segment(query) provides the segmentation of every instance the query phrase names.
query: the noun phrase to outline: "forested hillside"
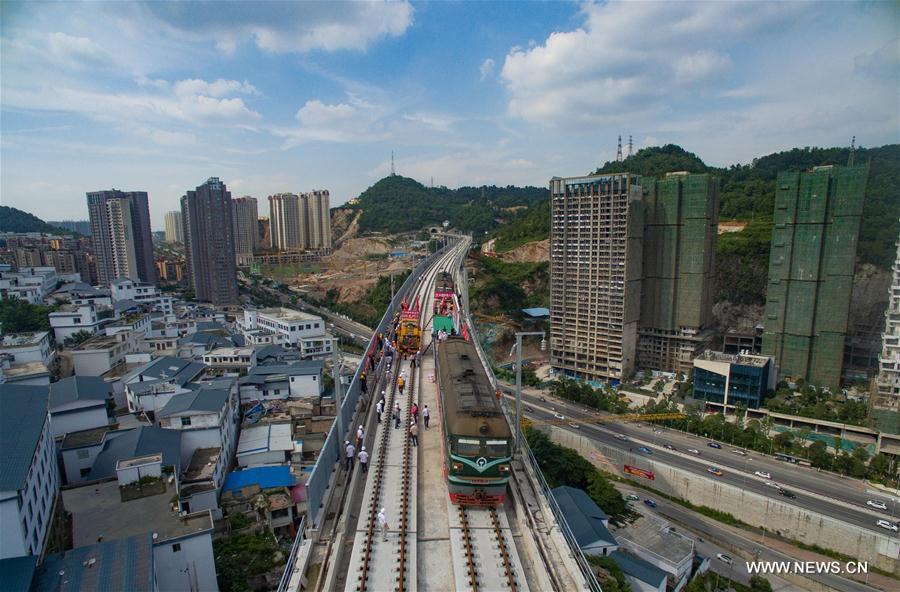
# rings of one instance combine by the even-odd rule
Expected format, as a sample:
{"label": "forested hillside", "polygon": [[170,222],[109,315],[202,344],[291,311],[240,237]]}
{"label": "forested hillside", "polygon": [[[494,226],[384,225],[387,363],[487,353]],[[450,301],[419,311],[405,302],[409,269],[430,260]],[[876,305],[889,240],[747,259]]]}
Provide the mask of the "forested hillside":
{"label": "forested hillside", "polygon": [[546,189],[534,187],[461,187],[457,189],[442,187],[429,188],[410,178],[394,175],[383,178],[361,194],[356,204],[347,207],[362,211],[359,221],[359,230],[395,233],[418,230],[427,225],[437,225],[448,219],[454,228],[482,235],[521,215],[516,213],[516,207],[529,206],[546,201]]}
{"label": "forested hillside", "polygon": [[65,235],[72,235],[76,233],[48,224],[42,220],[31,214],[12,207],[4,206],[0,206],[0,231],[21,233],[28,232],[38,232],[50,234]]}

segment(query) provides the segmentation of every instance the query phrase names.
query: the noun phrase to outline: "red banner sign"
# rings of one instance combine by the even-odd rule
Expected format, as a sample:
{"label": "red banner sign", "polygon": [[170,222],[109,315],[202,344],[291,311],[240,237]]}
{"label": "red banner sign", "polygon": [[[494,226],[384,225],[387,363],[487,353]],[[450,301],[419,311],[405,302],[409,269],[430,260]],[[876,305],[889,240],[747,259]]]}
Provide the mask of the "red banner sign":
{"label": "red banner sign", "polygon": [[633,475],[637,476],[642,477],[649,480],[654,480],[655,476],[653,472],[642,469],[628,465],[624,465],[624,472]]}

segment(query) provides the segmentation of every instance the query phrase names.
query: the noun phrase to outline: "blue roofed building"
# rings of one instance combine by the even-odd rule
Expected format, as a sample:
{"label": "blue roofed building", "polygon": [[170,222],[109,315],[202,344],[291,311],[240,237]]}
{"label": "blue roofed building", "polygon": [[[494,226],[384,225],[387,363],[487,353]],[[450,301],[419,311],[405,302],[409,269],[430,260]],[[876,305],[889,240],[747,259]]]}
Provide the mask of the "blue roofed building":
{"label": "blue roofed building", "polygon": [[126,376],[123,380],[128,408],[131,413],[140,412],[154,414],[165,406],[174,395],[188,392],[187,384],[202,377],[207,367],[202,363],[170,356],[163,356],[141,366]]}
{"label": "blue roofed building", "polygon": [[320,360],[310,360],[287,364],[277,364],[261,366],[254,366],[247,375],[238,380],[241,402],[246,404],[255,401],[293,399],[322,396],[324,389],[323,382],[324,362]]}
{"label": "blue roofed building", "polygon": [[534,320],[534,321],[546,319],[550,318],[550,312],[549,308],[541,307],[534,307],[532,308],[526,308],[521,310],[526,320]]}
{"label": "blue roofed building", "polygon": [[608,517],[602,509],[582,490],[566,486],[560,486],[551,491],[563,514],[570,529],[583,552],[589,555],[607,555],[617,550],[619,546],[615,538],[608,530]]}
{"label": "blue roofed building", "polygon": [[665,592],[668,573],[630,553],[619,550],[614,552],[609,555],[622,571],[633,592]]}
{"label": "blue roofed building", "polygon": [[112,402],[113,396],[112,386],[100,377],[92,376],[72,376],[51,384],[49,388],[49,402],[51,418],[51,432],[54,438],[73,432],[103,427],[114,422]]}
{"label": "blue roofed building", "polygon": [[182,458],[182,432],[175,430],[169,430],[153,426],[143,426],[108,432],[103,440],[102,447],[89,474],[89,479],[100,479],[117,476],[117,463],[122,460],[156,454],[162,455],[162,466],[173,466],[177,472],[190,461]]}
{"label": "blue roofed building", "polygon": [[116,590],[135,592],[153,592],[157,589],[153,558],[153,535],[149,533],[90,545],[47,556],[42,565],[34,571],[34,590],[51,590],[61,592],[78,592]]}
{"label": "blue roofed building", "polygon": [[34,579],[37,557],[33,555],[27,555],[23,556],[0,559],[0,582],[2,582],[3,589],[12,592],[30,592],[32,589],[32,583]]}
{"label": "blue roofed building", "polygon": [[41,555],[45,547],[59,489],[59,477],[53,440],[51,435],[48,405],[48,388],[44,386],[12,385],[0,383],[0,486],[0,559],[25,555]]}
{"label": "blue roofed building", "polygon": [[246,487],[256,485],[262,490],[280,487],[292,487],[296,481],[291,472],[291,467],[287,465],[252,467],[229,473],[226,478],[223,493],[233,493]]}

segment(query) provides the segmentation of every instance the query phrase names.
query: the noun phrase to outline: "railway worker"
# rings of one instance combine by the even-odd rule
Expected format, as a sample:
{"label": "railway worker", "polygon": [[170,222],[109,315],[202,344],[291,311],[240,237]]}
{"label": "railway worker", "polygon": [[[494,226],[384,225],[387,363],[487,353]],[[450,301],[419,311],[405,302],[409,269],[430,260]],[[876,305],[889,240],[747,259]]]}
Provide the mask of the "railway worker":
{"label": "railway worker", "polygon": [[418,407],[415,401],[412,405],[411,410],[411,415],[414,421],[417,422],[418,418]]}
{"label": "railway worker", "polygon": [[367,379],[366,373],[367,372],[363,371],[360,376],[361,382],[361,388],[363,395],[367,395],[367,382],[366,377]]}
{"label": "railway worker", "polygon": [[413,445],[417,447],[418,437],[418,428],[415,420],[412,420],[409,430],[409,434],[412,441]]}
{"label": "railway worker", "polygon": [[364,430],[362,425],[358,425],[357,436],[357,445],[362,447],[364,435]]}
{"label": "railway worker", "polygon": [[369,457],[368,453],[366,450],[365,446],[362,446],[360,451],[358,455],[359,464],[363,473],[367,473],[368,469],[368,465]]}
{"label": "railway worker", "polygon": [[349,441],[345,441],[346,465],[348,471],[352,470],[353,465],[353,461],[355,453],[355,448]]}
{"label": "railway worker", "polygon": [[387,520],[385,508],[382,508],[377,516],[380,529],[383,537],[383,541],[387,541],[387,534],[389,529],[389,525]]}
{"label": "railway worker", "polygon": [[429,427],[430,412],[427,405],[425,405],[422,412],[423,420],[426,431]]}
{"label": "railway worker", "polygon": [[381,421],[382,414],[383,410],[383,399],[382,399],[380,400],[379,400],[376,406],[377,422],[380,423]]}
{"label": "railway worker", "polygon": [[395,407],[393,412],[393,416],[395,421],[395,429],[398,429],[400,425],[401,413],[400,405],[398,401]]}
{"label": "railway worker", "polygon": [[398,380],[398,389],[400,394],[403,395],[403,393],[405,385],[405,381],[402,375]]}

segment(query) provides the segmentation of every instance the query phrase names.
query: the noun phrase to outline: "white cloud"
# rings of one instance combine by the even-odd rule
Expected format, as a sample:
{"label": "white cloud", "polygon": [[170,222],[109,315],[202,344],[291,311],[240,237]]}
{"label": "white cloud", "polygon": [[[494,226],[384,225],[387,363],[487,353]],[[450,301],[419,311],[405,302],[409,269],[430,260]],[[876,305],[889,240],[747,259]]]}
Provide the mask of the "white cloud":
{"label": "white cloud", "polygon": [[486,58],[482,63],[479,69],[480,75],[480,80],[483,81],[494,72],[495,62],[492,58]]}
{"label": "white cloud", "polygon": [[174,86],[174,90],[175,94],[181,96],[200,95],[204,95],[212,97],[222,97],[234,94],[241,94],[260,95],[259,91],[251,84],[245,80],[242,82],[235,80],[225,80],[220,78],[212,82],[210,82],[200,79],[189,79],[178,81]]}
{"label": "white cloud", "polygon": [[319,141],[341,143],[376,141],[387,137],[384,118],[389,114],[384,107],[369,102],[352,93],[348,92],[346,102],[334,103],[325,103],[319,99],[308,100],[298,110],[295,116],[300,125],[298,128],[274,128],[270,130],[273,134],[286,140],[281,148],[290,148],[308,141]]}
{"label": "white cloud", "polygon": [[204,4],[191,5],[162,3],[150,3],[147,8],[165,26],[185,34],[210,38],[221,52],[231,55],[243,42],[251,42],[261,49],[275,53],[307,52],[317,50],[332,51],[347,50],[364,51],[374,42],[382,38],[402,36],[412,24],[414,9],[408,1],[395,2],[300,2],[230,3],[218,5],[216,11],[209,11]]}
{"label": "white cloud", "polygon": [[509,93],[508,111],[511,115],[542,124],[566,127],[607,123],[619,118],[634,118],[660,112],[672,98],[695,96],[710,82],[721,83],[733,69],[732,46],[741,40],[756,34],[765,27],[781,23],[800,8],[791,3],[784,4],[684,2],[587,4],[583,7],[584,25],[570,32],[554,32],[542,43],[526,49],[514,48],[506,55],[501,74]]}
{"label": "white cloud", "polygon": [[60,32],[53,32],[48,36],[47,45],[49,52],[57,58],[72,62],[83,61],[100,61],[107,60],[110,56],[99,45],[89,38],[73,36]]}

